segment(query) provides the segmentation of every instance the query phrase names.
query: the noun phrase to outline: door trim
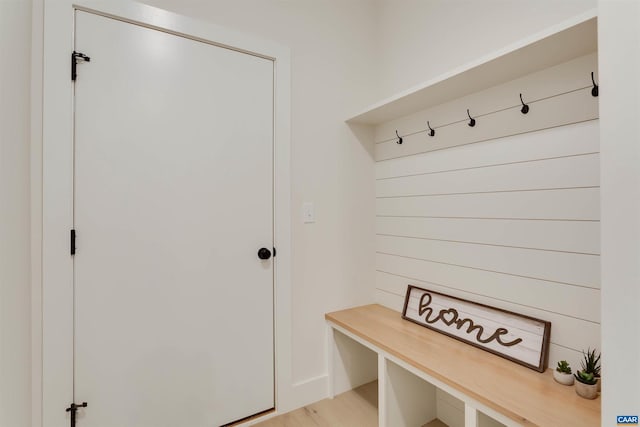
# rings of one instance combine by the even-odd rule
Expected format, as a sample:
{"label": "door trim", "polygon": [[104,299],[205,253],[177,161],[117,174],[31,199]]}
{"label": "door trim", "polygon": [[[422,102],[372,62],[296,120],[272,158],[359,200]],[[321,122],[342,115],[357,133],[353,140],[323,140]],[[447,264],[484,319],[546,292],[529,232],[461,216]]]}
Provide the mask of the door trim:
{"label": "door trim", "polygon": [[67,427],[69,422],[64,411],[71,401],[73,390],[72,334],[73,326],[73,265],[69,250],[69,231],[72,227],[73,188],[72,183],[73,88],[69,72],[69,57],[73,49],[74,9],[87,11],[274,60],[274,244],[279,254],[274,260],[274,290],[275,390],[276,410],[286,410],[293,400],[291,368],[292,364],[291,323],[291,234],[290,49],[274,43],[149,6],[123,0],[100,1],[96,0],[60,0],[52,1],[34,0],[34,12],[32,82],[32,165],[35,170],[32,174],[32,200],[38,202],[32,205],[32,253],[37,254],[32,260],[33,424],[37,427]]}

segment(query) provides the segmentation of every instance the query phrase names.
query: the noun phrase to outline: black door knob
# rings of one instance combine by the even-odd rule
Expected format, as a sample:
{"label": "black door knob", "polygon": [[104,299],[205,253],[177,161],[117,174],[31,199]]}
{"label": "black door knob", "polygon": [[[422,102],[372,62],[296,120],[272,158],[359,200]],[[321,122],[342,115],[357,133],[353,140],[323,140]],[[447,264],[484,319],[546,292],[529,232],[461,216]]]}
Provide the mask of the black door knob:
{"label": "black door knob", "polygon": [[258,255],[259,259],[264,260],[268,260],[271,256],[272,255],[270,250],[266,248],[260,248],[258,251]]}

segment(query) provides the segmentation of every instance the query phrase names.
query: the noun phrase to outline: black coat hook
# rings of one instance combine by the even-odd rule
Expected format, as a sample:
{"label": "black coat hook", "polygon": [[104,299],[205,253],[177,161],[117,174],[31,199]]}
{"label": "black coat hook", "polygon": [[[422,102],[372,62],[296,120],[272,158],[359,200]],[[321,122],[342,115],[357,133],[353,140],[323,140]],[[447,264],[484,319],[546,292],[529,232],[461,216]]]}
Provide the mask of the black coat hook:
{"label": "black coat hook", "polygon": [[592,96],[594,97],[598,97],[599,95],[599,87],[596,83],[594,77],[594,72],[591,72],[591,77],[593,85],[593,87],[591,91]]}
{"label": "black coat hook", "polygon": [[429,121],[426,123],[428,124],[428,128],[429,130],[428,135],[432,137],[435,136],[435,130],[431,128]]}
{"label": "black coat hook", "polygon": [[520,100],[522,105],[521,112],[523,114],[527,114],[529,111],[529,106],[523,102],[523,100],[522,93],[520,93]]}
{"label": "black coat hook", "polygon": [[396,134],[398,138],[399,139],[395,142],[400,145],[403,143],[403,138],[399,136],[398,132],[396,129]]}
{"label": "black coat hook", "polygon": [[474,127],[476,123],[476,120],[470,116],[469,109],[467,109],[467,113],[470,120],[467,126]]}

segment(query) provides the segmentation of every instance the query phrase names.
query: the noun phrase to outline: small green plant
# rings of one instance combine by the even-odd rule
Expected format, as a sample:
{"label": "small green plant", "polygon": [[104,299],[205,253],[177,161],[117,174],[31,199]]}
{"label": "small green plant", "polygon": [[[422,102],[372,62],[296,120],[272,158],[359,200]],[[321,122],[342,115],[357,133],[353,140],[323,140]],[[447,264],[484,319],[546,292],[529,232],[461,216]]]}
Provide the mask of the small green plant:
{"label": "small green plant", "polygon": [[601,371],[600,360],[601,356],[600,353],[596,353],[596,349],[588,349],[586,353],[583,350],[583,361],[581,362],[582,372],[593,374],[593,376],[597,378],[600,377],[600,369]]}
{"label": "small green plant", "polygon": [[558,362],[556,370],[561,373],[567,374],[571,374],[572,370],[569,364],[566,360],[563,360]]}
{"label": "small green plant", "polygon": [[584,384],[590,385],[594,385],[597,383],[597,379],[594,375],[593,373],[588,373],[583,371],[579,371],[573,376],[577,379],[576,380]]}

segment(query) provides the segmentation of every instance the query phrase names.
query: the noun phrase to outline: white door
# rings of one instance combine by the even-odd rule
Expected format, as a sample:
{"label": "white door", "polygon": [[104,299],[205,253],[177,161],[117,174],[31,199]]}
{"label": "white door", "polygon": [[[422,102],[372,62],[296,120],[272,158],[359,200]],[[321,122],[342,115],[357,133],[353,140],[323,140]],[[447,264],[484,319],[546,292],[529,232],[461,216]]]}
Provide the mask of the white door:
{"label": "white door", "polygon": [[78,427],[176,427],[219,426],[274,408],[273,259],[261,260],[256,253],[263,247],[273,250],[273,61],[87,12],[76,12],[75,50],[90,57],[90,62],[78,63],[75,86],[74,225],[77,235],[74,263],[74,401],[88,403],[88,408],[78,411]]}

